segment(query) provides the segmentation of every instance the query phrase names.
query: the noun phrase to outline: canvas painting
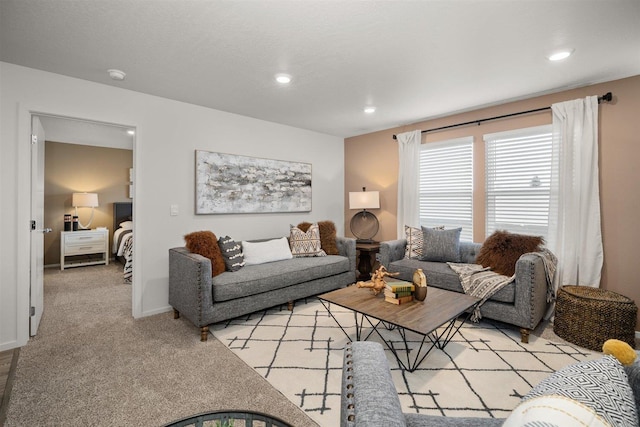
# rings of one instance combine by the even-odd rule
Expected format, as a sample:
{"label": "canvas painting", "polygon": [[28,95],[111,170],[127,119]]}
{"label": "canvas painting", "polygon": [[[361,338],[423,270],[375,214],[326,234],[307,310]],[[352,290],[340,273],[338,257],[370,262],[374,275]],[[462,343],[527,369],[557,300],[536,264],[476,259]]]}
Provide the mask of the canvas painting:
{"label": "canvas painting", "polygon": [[196,214],[266,213],[283,212],[311,212],[312,190],[312,175],[311,164],[307,163],[276,160],[196,150]]}

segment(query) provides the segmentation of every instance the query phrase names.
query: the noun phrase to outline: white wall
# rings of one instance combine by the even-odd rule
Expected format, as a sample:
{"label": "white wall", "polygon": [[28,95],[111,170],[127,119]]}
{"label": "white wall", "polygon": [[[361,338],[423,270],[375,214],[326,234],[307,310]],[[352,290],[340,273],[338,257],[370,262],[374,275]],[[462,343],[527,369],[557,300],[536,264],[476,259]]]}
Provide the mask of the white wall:
{"label": "white wall", "polygon": [[[56,114],[134,127],[137,131],[134,149],[135,189],[134,215],[136,239],[134,263],[133,313],[136,317],[150,315],[168,310],[168,248],[183,245],[183,235],[191,231],[209,229],[218,235],[227,234],[238,240],[287,235],[289,225],[304,220],[333,220],[343,236],[344,150],[341,138],[281,125],[72,78],[0,62],[0,140],[1,144],[0,201],[0,351],[22,345],[28,340],[29,216],[29,151],[30,113]],[[194,170],[196,149],[268,158],[312,163],[313,179],[312,213],[287,214],[194,215]],[[171,204],[179,204],[179,216],[169,216]]]}

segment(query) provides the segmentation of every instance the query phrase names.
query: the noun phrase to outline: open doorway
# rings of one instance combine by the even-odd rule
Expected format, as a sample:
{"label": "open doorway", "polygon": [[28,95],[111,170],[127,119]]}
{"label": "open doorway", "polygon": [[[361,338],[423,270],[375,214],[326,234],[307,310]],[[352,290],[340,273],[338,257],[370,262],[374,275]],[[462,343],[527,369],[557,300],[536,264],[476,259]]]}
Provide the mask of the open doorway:
{"label": "open doorway", "polygon": [[[50,115],[32,114],[41,124],[45,134],[43,171],[44,183],[43,224],[53,232],[44,235],[43,255],[43,265],[50,269],[61,270],[73,267],[79,269],[88,265],[112,263],[116,255],[113,251],[113,237],[116,224],[116,205],[128,204],[130,208],[130,226],[133,230],[133,198],[134,130],[130,127]],[[95,194],[96,202],[93,207],[73,206],[74,194]],[[77,225],[66,223],[66,215],[79,216]],[[109,269],[124,278],[124,261],[118,269]],[[39,273],[32,271],[39,266],[32,264],[31,277],[37,277]],[[100,237],[100,244],[84,240]],[[81,245],[73,246],[73,240],[78,240]],[[32,282],[31,287],[43,286]],[[32,328],[32,336],[37,328]],[[36,191],[32,184],[32,193]],[[32,307],[39,302],[32,302]]]}

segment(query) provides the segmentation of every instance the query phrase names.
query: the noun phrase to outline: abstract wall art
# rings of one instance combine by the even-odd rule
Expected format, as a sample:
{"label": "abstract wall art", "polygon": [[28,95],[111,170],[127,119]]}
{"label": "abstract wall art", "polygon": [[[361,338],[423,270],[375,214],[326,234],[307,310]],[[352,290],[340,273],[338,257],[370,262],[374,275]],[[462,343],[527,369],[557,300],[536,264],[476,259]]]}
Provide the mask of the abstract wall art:
{"label": "abstract wall art", "polygon": [[311,212],[312,192],[312,168],[310,163],[295,162],[252,157],[196,150],[196,198],[195,214],[269,213],[280,212]]}

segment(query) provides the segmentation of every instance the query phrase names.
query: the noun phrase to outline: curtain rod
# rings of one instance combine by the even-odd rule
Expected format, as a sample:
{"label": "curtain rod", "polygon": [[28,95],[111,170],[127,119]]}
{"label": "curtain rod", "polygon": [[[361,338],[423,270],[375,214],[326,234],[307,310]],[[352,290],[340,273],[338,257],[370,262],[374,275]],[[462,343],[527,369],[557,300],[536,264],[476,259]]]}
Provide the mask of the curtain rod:
{"label": "curtain rod", "polygon": [[[551,106],[547,107],[529,110],[520,112],[497,116],[465,122],[441,127],[424,130],[421,131],[422,134],[430,132],[438,131],[446,129],[474,124],[478,124],[479,125],[483,122],[516,116],[534,113],[551,109]],[[598,97],[598,105],[602,102],[610,102],[612,99],[612,94],[613,93],[609,92],[604,95]],[[396,140],[397,136],[394,134],[392,139]]]}

